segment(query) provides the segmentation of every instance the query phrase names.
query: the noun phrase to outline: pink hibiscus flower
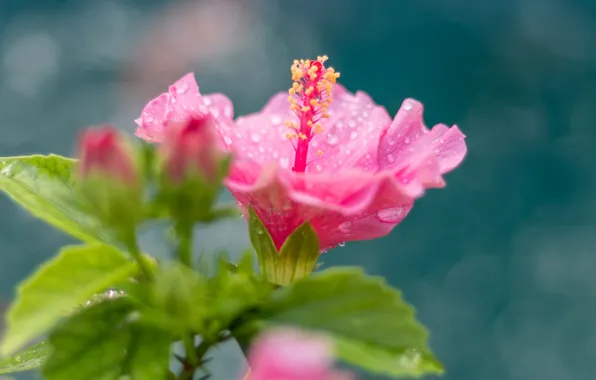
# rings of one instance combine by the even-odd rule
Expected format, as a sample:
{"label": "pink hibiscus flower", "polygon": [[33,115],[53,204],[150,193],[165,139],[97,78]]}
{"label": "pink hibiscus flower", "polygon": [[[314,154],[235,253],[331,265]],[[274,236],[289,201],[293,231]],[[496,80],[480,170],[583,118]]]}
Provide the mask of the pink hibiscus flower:
{"label": "pink hibiscus flower", "polygon": [[236,155],[226,184],[245,214],[250,204],[268,229],[277,247],[303,222],[309,221],[318,234],[322,251],[344,242],[377,238],[386,235],[405,218],[417,198],[423,195],[425,189],[445,187],[442,175],[454,169],[463,159],[466,153],[465,137],[458,128],[439,124],[430,130],[423,124],[423,105],[412,99],[405,100],[393,120],[383,106],[377,106],[368,95],[359,91],[353,94],[335,82],[339,74],[324,65],[326,56],[314,61],[295,61],[292,67],[293,86],[288,93],[275,94],[260,112],[239,117],[234,121],[231,101],[221,94],[201,95],[192,74],[187,74],[146,106],[138,120],[137,136],[149,141],[161,142],[170,123],[206,114],[212,114],[221,146]]}
{"label": "pink hibiscus flower", "polygon": [[348,373],[336,371],[333,367],[332,344],[322,337],[313,335],[297,330],[285,328],[279,328],[267,332],[261,336],[252,344],[248,358],[250,369],[243,378],[243,380],[351,380],[355,378]]}

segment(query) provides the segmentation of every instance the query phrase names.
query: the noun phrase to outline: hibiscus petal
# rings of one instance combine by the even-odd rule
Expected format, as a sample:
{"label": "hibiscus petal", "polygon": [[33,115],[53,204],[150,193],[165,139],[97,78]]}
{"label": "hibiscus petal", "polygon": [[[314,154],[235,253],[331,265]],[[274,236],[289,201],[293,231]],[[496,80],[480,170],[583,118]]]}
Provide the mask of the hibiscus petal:
{"label": "hibiscus petal", "polygon": [[465,143],[465,137],[457,127],[449,128],[442,124],[435,126],[432,131],[428,130],[423,121],[423,107],[421,103],[412,99],[406,99],[391,124],[381,136],[378,152],[379,168],[384,169],[390,169],[408,162],[413,156],[420,155],[428,156],[434,155],[443,174],[456,167],[463,159],[467,151]]}
{"label": "hibiscus petal", "polygon": [[214,94],[205,96],[201,95],[193,73],[188,73],[168,88],[168,92],[163,93],[148,103],[141,113],[141,117],[134,121],[139,125],[136,132],[137,136],[149,142],[162,142],[168,124],[186,121],[194,117],[201,117],[208,113],[213,115],[218,132],[227,131],[233,127],[233,109],[231,101],[222,94]]}
{"label": "hibiscus petal", "polygon": [[[261,176],[249,178],[231,174],[226,183],[246,215],[246,208],[250,203],[267,227],[279,249],[289,234],[305,221],[309,221],[317,233],[323,250],[333,247],[342,242],[378,238],[390,232],[392,228],[403,220],[413,205],[414,199],[408,192],[407,188],[397,181],[391,173],[372,175],[354,170],[333,177],[323,174],[302,175],[289,172],[277,166],[269,166],[261,172]],[[238,168],[238,172],[246,172],[247,167]]]}
{"label": "hibiscus petal", "polygon": [[[392,121],[384,107],[377,106],[367,94],[358,91],[355,96],[339,85],[335,85],[333,91],[334,99],[330,106],[330,118],[322,121],[324,131],[314,137],[311,143],[312,148],[309,153],[309,162],[314,163],[308,166],[307,171],[324,172],[334,172],[348,168],[356,167],[364,171],[373,172],[377,170],[377,150],[381,134]],[[319,158],[318,156],[319,149],[322,154]]]}

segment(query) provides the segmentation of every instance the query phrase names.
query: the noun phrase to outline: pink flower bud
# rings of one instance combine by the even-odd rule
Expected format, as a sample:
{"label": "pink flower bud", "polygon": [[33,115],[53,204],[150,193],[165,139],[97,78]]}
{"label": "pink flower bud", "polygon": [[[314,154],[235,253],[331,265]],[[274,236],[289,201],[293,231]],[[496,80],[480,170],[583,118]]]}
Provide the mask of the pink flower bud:
{"label": "pink flower bud", "polygon": [[89,128],[82,132],[79,139],[79,152],[78,156],[80,160],[78,168],[79,174],[82,178],[87,178],[96,176],[110,178],[119,182],[131,185],[138,182],[138,175],[133,158],[119,133],[112,126],[106,126],[99,128]]}
{"label": "pink flower bud", "polygon": [[243,380],[349,380],[353,378],[349,374],[336,371],[333,367],[333,355],[331,343],[322,337],[290,329],[276,329],[268,332],[257,339],[251,348],[248,358],[250,369]]}
{"label": "pink flower bud", "polygon": [[178,184],[194,176],[198,176],[207,181],[212,182],[217,180],[220,159],[222,158],[222,153],[216,145],[216,138],[213,121],[209,116],[192,118],[186,122],[178,123],[172,126],[165,138],[162,153],[165,158],[165,168],[166,174],[171,182]]}

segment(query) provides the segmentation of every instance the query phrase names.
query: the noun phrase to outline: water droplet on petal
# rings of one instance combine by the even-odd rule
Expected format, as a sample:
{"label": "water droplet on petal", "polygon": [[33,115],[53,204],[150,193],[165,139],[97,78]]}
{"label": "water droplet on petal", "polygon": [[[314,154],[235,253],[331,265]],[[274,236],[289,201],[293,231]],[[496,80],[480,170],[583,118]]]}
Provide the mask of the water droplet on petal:
{"label": "water droplet on petal", "polygon": [[232,141],[230,137],[228,136],[224,136],[224,141],[226,145],[230,146],[232,143]]}
{"label": "water droplet on petal", "polygon": [[282,120],[279,116],[272,116],[271,119],[272,124],[277,125],[281,124]]}
{"label": "water droplet on petal", "polygon": [[344,242],[342,242],[337,245],[340,247],[345,247],[346,243]]}
{"label": "water droplet on petal", "polygon": [[328,134],[327,137],[327,143],[330,145],[336,145],[339,141],[339,137],[335,135],[331,134]]}
{"label": "water droplet on petal", "polygon": [[212,103],[210,98],[205,97],[204,99],[203,97],[203,101],[204,105],[208,106],[212,104],[210,103]]}
{"label": "water droplet on petal", "polygon": [[339,228],[340,231],[346,233],[350,231],[350,228],[352,223],[348,221],[347,222],[341,223],[338,228]]}
{"label": "water droplet on petal", "polygon": [[261,136],[257,133],[253,133],[251,136],[251,140],[255,143],[258,143],[260,140]]}
{"label": "water droplet on petal", "polygon": [[409,144],[410,142],[410,138],[408,137],[407,136],[404,140],[404,142],[405,144]]}
{"label": "water droplet on petal", "polygon": [[355,121],[354,120],[350,120],[348,121],[348,125],[350,128],[354,128],[356,125]]}
{"label": "water droplet on petal", "polygon": [[289,168],[289,161],[287,157],[282,157],[280,160],[280,165],[284,168]]}
{"label": "water droplet on petal", "polygon": [[315,171],[321,172],[322,170],[322,166],[320,164],[316,164],[315,169],[317,170]]}
{"label": "water droplet on petal", "polygon": [[413,107],[412,105],[409,101],[405,103],[403,107],[405,111],[410,111]]}
{"label": "water droplet on petal", "polygon": [[357,132],[353,131],[352,133],[351,131],[350,138],[350,139],[354,140],[357,136]]}
{"label": "water droplet on petal", "polygon": [[397,208],[392,208],[381,210],[377,213],[377,217],[381,222],[390,223],[397,223],[403,219],[405,213],[405,209],[401,207],[395,207]]}
{"label": "water droplet on petal", "polygon": [[395,159],[393,155],[391,154],[390,153],[387,157],[388,162],[390,163],[394,163],[395,161]]}

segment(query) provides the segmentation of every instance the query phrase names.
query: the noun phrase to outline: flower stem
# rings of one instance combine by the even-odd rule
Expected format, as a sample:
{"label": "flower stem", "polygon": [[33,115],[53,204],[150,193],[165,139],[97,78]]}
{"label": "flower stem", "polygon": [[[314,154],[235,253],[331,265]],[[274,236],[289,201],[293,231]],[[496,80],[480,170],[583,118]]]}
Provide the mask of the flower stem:
{"label": "flower stem", "polygon": [[126,245],[129,252],[134,259],[137,263],[142,274],[146,280],[151,281],[153,280],[153,273],[148,266],[146,261],[143,257],[138,245],[135,234],[134,232],[128,234],[128,238],[126,240]]}
{"label": "flower stem", "polygon": [[[177,380],[189,380],[193,379],[195,374],[198,369],[203,369],[208,375],[200,379],[207,379],[210,374],[204,367],[205,363],[209,360],[204,358],[210,348],[231,338],[231,335],[227,334],[222,334],[217,338],[212,340],[210,339],[204,339],[195,349],[194,344],[186,347],[186,357],[182,358],[178,358],[184,367],[177,377]],[[190,358],[190,355],[195,358],[193,363]],[[192,349],[192,354],[188,351]],[[185,341],[185,346],[188,344]]]}
{"label": "flower stem", "polygon": [[176,226],[176,231],[178,239],[178,258],[180,262],[187,266],[192,267],[192,224],[188,223],[182,223]]}

